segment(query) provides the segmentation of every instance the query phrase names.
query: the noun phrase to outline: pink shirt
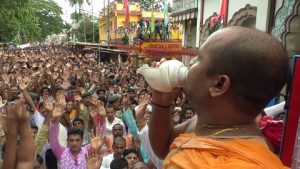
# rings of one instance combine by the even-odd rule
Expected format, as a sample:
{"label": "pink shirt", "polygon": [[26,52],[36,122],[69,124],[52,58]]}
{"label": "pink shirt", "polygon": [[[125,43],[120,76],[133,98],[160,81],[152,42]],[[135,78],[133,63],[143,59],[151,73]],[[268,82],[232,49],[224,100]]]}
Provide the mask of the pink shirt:
{"label": "pink shirt", "polygon": [[75,159],[70,150],[70,149],[65,147],[61,145],[58,139],[58,135],[59,123],[51,123],[49,134],[50,138],[49,139],[52,151],[53,151],[58,161],[60,169],[86,169],[86,161],[85,157],[88,153],[88,149],[89,145],[82,147],[80,152],[77,157],[77,159]]}

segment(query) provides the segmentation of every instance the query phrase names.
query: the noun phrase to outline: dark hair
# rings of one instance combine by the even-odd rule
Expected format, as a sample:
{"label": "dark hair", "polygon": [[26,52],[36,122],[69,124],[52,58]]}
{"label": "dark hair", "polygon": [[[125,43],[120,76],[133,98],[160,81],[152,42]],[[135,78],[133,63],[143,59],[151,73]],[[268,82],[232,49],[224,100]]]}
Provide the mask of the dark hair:
{"label": "dark hair", "polygon": [[117,123],[113,125],[112,128],[112,129],[116,126],[118,125],[122,127],[123,130],[123,126],[119,123]]}
{"label": "dark hair", "polygon": [[138,151],[134,149],[125,149],[123,153],[123,157],[127,156],[128,154],[133,153],[137,155],[138,156],[139,156]]}
{"label": "dark hair", "polygon": [[114,137],[113,141],[113,145],[116,143],[114,142],[120,141],[124,142],[126,145],[126,141],[125,138],[124,138],[121,136],[116,136],[118,137]]}
{"label": "dark hair", "polygon": [[80,135],[82,139],[83,137],[83,131],[80,129],[76,128],[72,127],[74,128],[70,128],[67,133],[68,138],[69,140],[69,136],[72,135]]}
{"label": "dark hair", "polygon": [[127,160],[126,160],[123,158],[118,158],[116,159],[115,159],[111,162],[110,167],[112,169],[126,169],[128,168],[128,164]]}
{"label": "dark hair", "polygon": [[38,130],[38,127],[35,125],[31,125],[31,129],[35,129]]}
{"label": "dark hair", "polygon": [[79,118],[75,118],[72,123],[74,127],[75,122],[79,121],[80,122],[83,124],[84,124],[84,121],[83,120]]}
{"label": "dark hair", "polygon": [[195,111],[192,107],[188,107],[185,109],[185,113],[187,110],[191,110],[192,112],[196,112]]}
{"label": "dark hair", "polygon": [[37,154],[36,159],[41,166],[44,162],[44,161],[41,155]]}
{"label": "dark hair", "polygon": [[[200,55],[205,55],[209,56],[209,62],[207,76],[222,75],[227,75],[230,79],[230,85],[234,93],[236,104],[242,110],[246,110],[246,112],[254,112],[258,114],[271,98],[278,94],[280,90],[287,81],[288,63],[288,55],[286,50],[282,43],[270,35],[263,32],[248,28],[240,27],[227,27],[226,29],[228,33],[227,35],[234,35],[225,42],[214,40],[206,43],[206,46],[214,46],[204,50],[200,51]],[[249,107],[253,109],[249,111]]]}

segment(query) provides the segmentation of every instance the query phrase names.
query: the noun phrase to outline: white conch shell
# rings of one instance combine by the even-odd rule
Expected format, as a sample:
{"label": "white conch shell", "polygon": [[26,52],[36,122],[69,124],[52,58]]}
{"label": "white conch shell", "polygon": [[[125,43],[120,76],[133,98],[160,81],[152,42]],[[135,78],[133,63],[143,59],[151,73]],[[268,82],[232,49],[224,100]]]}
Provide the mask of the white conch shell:
{"label": "white conch shell", "polygon": [[175,88],[184,86],[188,70],[188,69],[182,62],[175,60],[164,61],[158,68],[149,67],[147,64],[145,64],[137,70],[137,73],[143,75],[148,84],[154,89],[161,92],[170,92]]}

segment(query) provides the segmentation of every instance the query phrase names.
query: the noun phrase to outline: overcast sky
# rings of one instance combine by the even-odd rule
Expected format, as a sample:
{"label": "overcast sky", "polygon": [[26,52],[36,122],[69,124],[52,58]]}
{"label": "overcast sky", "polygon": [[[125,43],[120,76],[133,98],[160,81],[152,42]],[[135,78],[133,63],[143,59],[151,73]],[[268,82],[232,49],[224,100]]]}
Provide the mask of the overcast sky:
{"label": "overcast sky", "polygon": [[[63,14],[62,19],[68,22],[68,23],[72,23],[71,22],[70,14],[74,12],[75,10],[75,8],[70,6],[68,0],[53,0],[57,3],[63,8],[64,16]],[[99,12],[103,7],[103,0],[89,0],[93,6],[93,14],[94,16],[98,16]],[[86,2],[83,6],[83,10],[88,11],[90,13],[92,13],[92,5],[88,5]],[[107,0],[106,0],[106,4],[107,2]]]}

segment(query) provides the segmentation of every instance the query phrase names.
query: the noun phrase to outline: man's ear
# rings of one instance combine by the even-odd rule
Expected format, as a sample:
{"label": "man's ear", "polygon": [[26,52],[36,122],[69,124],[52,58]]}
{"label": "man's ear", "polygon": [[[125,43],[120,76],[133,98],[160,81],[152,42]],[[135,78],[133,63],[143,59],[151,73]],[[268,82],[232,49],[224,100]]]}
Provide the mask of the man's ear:
{"label": "man's ear", "polygon": [[229,89],[231,84],[230,79],[227,75],[220,75],[214,78],[212,83],[214,84],[209,88],[209,92],[211,97],[217,97],[222,96],[227,92],[228,92]]}

